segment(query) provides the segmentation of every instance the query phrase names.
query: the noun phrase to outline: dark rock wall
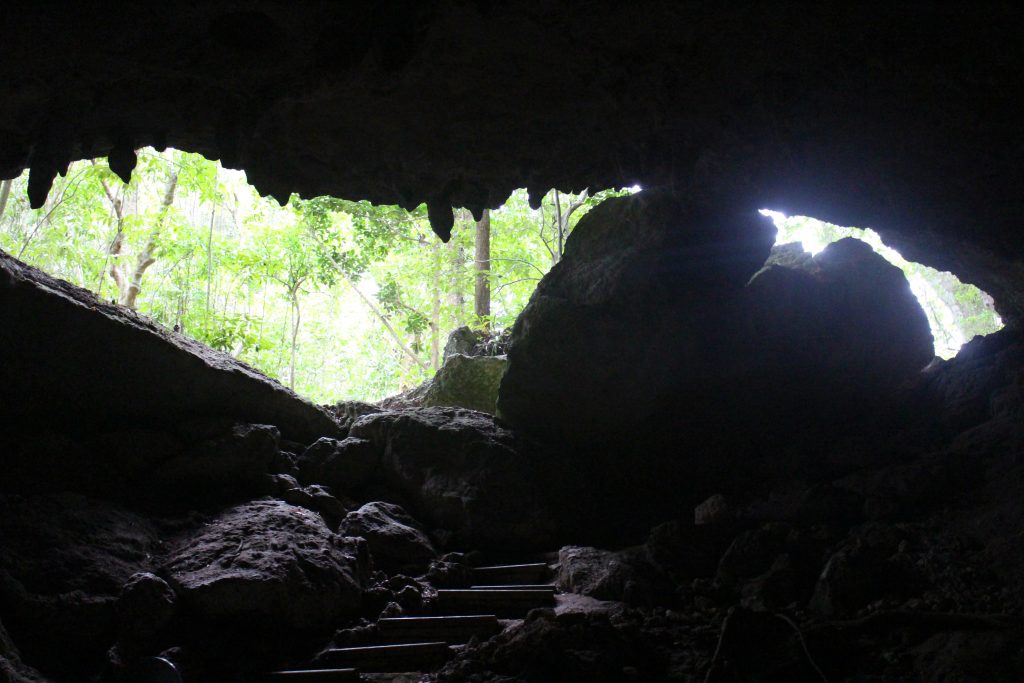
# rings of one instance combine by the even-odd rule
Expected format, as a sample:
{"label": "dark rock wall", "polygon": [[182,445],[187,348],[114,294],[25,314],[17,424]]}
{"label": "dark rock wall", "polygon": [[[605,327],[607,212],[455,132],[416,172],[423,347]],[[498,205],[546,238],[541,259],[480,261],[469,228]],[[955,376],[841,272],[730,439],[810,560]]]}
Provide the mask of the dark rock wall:
{"label": "dark rock wall", "polygon": [[700,205],[755,210],[764,206],[876,229],[912,259],[950,270],[994,295],[1004,316],[1016,319],[1024,308],[1021,298],[1021,132],[1018,120],[1024,99],[1022,14],[1007,3],[931,6],[914,3],[832,6],[688,5],[666,0],[635,6],[598,3],[581,10],[570,4],[463,2],[453,0],[403,4],[369,3],[353,7],[324,2],[287,6],[271,2],[153,6],[116,2],[105,13],[44,3],[6,7],[0,27],[0,69],[6,74],[0,104],[0,178],[33,168],[33,200],[39,204],[52,176],[72,159],[113,154],[124,172],[132,166],[132,147],[174,145],[244,168],[260,190],[277,196],[326,194],[413,206],[427,200],[441,234],[451,227],[448,206],[495,207],[516,187],[527,186],[537,197],[553,185],[565,190],[633,184],[676,186]]}

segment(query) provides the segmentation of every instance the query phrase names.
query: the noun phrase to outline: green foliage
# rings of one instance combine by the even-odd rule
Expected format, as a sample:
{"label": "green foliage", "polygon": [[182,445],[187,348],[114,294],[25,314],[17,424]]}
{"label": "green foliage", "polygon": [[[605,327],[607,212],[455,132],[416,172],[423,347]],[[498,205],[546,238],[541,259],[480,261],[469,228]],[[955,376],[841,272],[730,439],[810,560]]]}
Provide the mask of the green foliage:
{"label": "green foliage", "polygon": [[[486,322],[473,316],[473,247],[475,223],[467,211],[460,211],[451,242],[443,245],[431,232],[423,205],[413,211],[330,197],[291,198],[287,206],[257,195],[240,172],[223,170],[218,163],[182,151],[143,149],[130,184],[124,185],[102,159],[74,162],[64,177],[58,178],[44,208],[30,211],[26,197],[27,173],[14,181],[6,211],[0,218],[0,249],[108,299],[119,297],[110,267],[132,271],[149,238],[155,240],[154,263],[143,275],[137,310],[214,348],[230,353],[318,402],[352,398],[374,400],[418,384],[432,374],[450,330],[465,324],[502,328],[511,325],[541,277],[557,259],[555,193],[547,194],[539,211],[530,210],[525,191],[516,191],[504,206],[491,212],[491,316]],[[585,197],[566,225],[566,235],[588,209],[616,191]],[[169,209],[162,206],[171,175],[177,178],[175,198]],[[558,199],[563,209],[582,199],[580,195],[559,194]],[[124,244],[120,254],[111,253],[119,226]]]}

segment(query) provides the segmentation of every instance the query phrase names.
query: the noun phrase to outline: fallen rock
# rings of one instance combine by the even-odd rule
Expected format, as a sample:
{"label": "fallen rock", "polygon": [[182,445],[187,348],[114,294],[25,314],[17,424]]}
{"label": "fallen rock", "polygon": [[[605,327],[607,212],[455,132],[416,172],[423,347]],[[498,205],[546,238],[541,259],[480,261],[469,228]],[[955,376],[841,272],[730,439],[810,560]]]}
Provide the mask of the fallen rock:
{"label": "fallen rock", "polygon": [[343,520],[339,531],[345,535],[365,538],[375,567],[390,571],[408,568],[423,571],[437,555],[436,551],[420,525],[399,506],[383,502],[371,502],[354,511],[348,513]]}
{"label": "fallen rock", "polygon": [[542,457],[535,445],[518,434],[497,424],[493,417],[478,412],[452,408],[425,408],[366,415],[352,426],[351,437],[370,441],[379,458],[381,481],[402,496],[412,514],[429,528],[451,531],[453,545],[474,548],[543,547],[550,542],[557,525],[550,502],[556,480],[548,475],[551,461]]}
{"label": "fallen rock", "polygon": [[458,407],[493,414],[495,410],[499,385],[507,367],[507,359],[503,356],[479,356],[473,357],[461,354],[454,354],[446,358],[443,365],[432,379],[422,399],[421,406],[443,406]]}
{"label": "fallen rock", "polygon": [[727,526],[735,523],[737,519],[737,512],[726,497],[720,494],[715,494],[694,508],[694,525],[708,525]]}
{"label": "fallen rock", "polygon": [[602,600],[622,601],[632,604],[649,604],[654,595],[653,570],[648,564],[642,548],[613,552],[591,547],[567,546],[559,550],[559,566],[556,582],[559,589]]}
{"label": "fallen rock", "polygon": [[353,492],[361,488],[375,475],[379,474],[380,464],[379,450],[367,440],[358,438],[350,437],[340,441],[326,437],[318,440],[303,452],[297,459],[299,479],[305,484],[324,484],[337,491]]}
{"label": "fallen rock", "polygon": [[5,626],[15,635],[23,660],[42,668],[46,674],[60,677],[98,671],[117,632],[117,601],[122,587],[131,576],[147,569],[158,547],[157,535],[148,521],[114,504],[71,494],[53,494],[36,496],[0,495],[0,606]]}
{"label": "fallen rock", "polygon": [[161,463],[145,481],[139,484],[151,498],[168,502],[177,506],[194,504],[227,503],[275,492],[274,483],[267,477],[278,454],[279,430],[274,426],[240,423],[213,434],[205,433],[205,438],[189,448],[181,455]]}
{"label": "fallen rock", "polygon": [[899,601],[905,599],[913,588],[914,580],[907,567],[894,560],[904,535],[897,529],[881,525],[871,525],[861,530],[843,543],[829,558],[817,581],[809,605],[812,610],[827,616],[849,617],[870,603],[884,599]]}
{"label": "fallen rock", "polygon": [[297,629],[318,629],[326,627],[336,618],[358,613],[368,559],[362,542],[332,533],[320,516],[308,510],[278,501],[264,500],[235,507],[221,514],[204,527],[182,538],[169,556],[164,568],[187,608],[208,619],[244,618],[275,622]]}
{"label": "fallen rock", "polygon": [[45,683],[43,676],[33,669],[22,662],[18,650],[4,628],[3,623],[0,621],[0,679],[6,683]]}
{"label": "fallen rock", "polygon": [[873,251],[867,243],[850,237],[830,244],[802,268],[770,266],[758,273],[744,290],[744,302],[752,352],[755,359],[760,402],[750,407],[769,411],[770,419],[798,419],[801,424],[823,422],[830,428],[850,428],[892,406],[898,399],[894,392],[903,383],[916,377],[934,357],[933,341],[927,319],[902,272]]}
{"label": "fallen rock", "polygon": [[376,413],[383,410],[377,405],[360,401],[351,400],[349,401],[341,401],[331,406],[325,407],[338,421],[343,430],[347,431],[356,420],[364,415]]}
{"label": "fallen rock", "polygon": [[738,535],[719,560],[717,578],[721,583],[730,584],[740,579],[756,577],[766,571],[777,557],[786,550],[789,530],[786,526],[779,524],[767,524],[760,528],[746,531]]}
{"label": "fallen rock", "polygon": [[772,229],[756,216],[711,219],[667,192],[644,192],[633,196],[607,199],[583,217],[568,239],[561,262],[544,277],[513,328],[508,367],[499,392],[498,415],[513,425],[553,440],[596,443],[631,432],[661,410],[664,398],[677,392],[698,392],[705,382],[723,374],[717,355],[733,345],[717,332],[742,323],[728,324],[730,301],[765,261],[771,248]]}
{"label": "fallen rock", "polygon": [[130,577],[123,587],[117,602],[117,610],[121,640],[144,641],[154,636],[167,626],[174,614],[176,605],[176,595],[165,580],[149,572],[141,572]]}
{"label": "fallen rock", "polygon": [[[300,441],[311,442],[321,436],[340,436],[338,424],[325,412],[294,394],[287,388],[234,358],[174,333],[130,309],[100,301],[91,292],[45,274],[0,251],[0,288],[4,296],[0,316],[0,357],[18,360],[0,365],[0,404],[5,405],[0,424],[6,431],[45,427],[51,422],[53,406],[73,406],[79,425],[140,424],[172,426],[194,415],[221,415],[241,421],[278,425],[282,432]],[[47,372],[25,372],[30,367],[47,367]]]}

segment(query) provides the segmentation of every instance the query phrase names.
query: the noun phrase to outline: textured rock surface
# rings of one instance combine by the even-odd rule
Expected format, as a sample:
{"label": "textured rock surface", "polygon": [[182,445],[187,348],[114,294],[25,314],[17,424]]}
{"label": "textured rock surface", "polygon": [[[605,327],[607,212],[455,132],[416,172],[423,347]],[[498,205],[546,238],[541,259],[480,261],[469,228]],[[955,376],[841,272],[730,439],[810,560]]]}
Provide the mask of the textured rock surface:
{"label": "textured rock surface", "polygon": [[199,531],[184,538],[168,557],[165,567],[184,604],[205,618],[218,619],[247,617],[297,628],[323,628],[339,617],[356,613],[360,608],[362,582],[366,569],[365,549],[359,543],[332,533],[317,514],[302,508],[275,501],[259,501],[229,509]]}
{"label": "textured rock surface", "polygon": [[373,476],[377,474],[380,466],[380,455],[378,449],[371,443],[364,439],[350,437],[340,441],[328,438],[321,438],[302,453],[297,460],[300,481],[307,484],[322,483],[338,491],[352,491],[361,487]]}
{"label": "textured rock surface", "polygon": [[422,406],[443,406],[463,408],[493,414],[496,406],[499,384],[507,366],[507,359],[502,356],[479,356],[473,357],[461,354],[454,354],[447,357],[443,365],[432,379],[422,399]]}
{"label": "textured rock surface", "polygon": [[26,665],[21,661],[19,652],[0,621],[0,679],[7,683],[43,683],[45,679],[36,671]]}
{"label": "textured rock surface", "polygon": [[433,545],[418,523],[399,506],[382,502],[371,502],[349,513],[342,522],[339,532],[349,536],[358,536],[366,539],[375,568],[393,571],[408,568],[421,573],[437,555]]}
{"label": "textured rock surface", "polygon": [[[0,354],[18,361],[0,364],[0,399],[5,407],[0,424],[12,432],[44,424],[52,406],[73,406],[80,426],[95,429],[112,426],[156,424],[172,426],[193,416],[220,416],[277,425],[285,435],[309,442],[321,436],[336,436],[340,431],[333,418],[274,381],[225,354],[171,332],[129,310],[97,300],[90,292],[46,275],[0,252]],[[47,372],[25,371],[45,367]]]}
{"label": "textured rock surface", "polygon": [[0,495],[0,604],[4,622],[25,660],[49,674],[64,675],[95,669],[116,636],[118,596],[125,581],[138,571],[148,569],[158,545],[155,531],[146,520],[115,505],[70,494],[30,496]]}
{"label": "textured rock surface", "polygon": [[463,548],[528,546],[541,548],[550,540],[558,522],[551,517],[550,492],[544,487],[555,484],[545,474],[547,464],[533,445],[515,433],[496,424],[491,416],[472,411],[449,408],[424,408],[404,411],[390,411],[363,417],[352,428],[350,435],[370,442],[379,454],[381,464],[380,477],[386,485],[407,498],[411,514],[432,528],[445,530],[454,534],[453,544]]}

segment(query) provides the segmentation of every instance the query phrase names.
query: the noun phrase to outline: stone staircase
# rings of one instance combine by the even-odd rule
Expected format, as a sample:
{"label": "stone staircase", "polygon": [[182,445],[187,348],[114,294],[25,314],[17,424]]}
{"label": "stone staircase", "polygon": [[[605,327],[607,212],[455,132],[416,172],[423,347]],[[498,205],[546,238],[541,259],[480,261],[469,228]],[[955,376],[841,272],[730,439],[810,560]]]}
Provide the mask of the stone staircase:
{"label": "stone staircase", "polygon": [[317,668],[276,671],[267,675],[267,683],[356,683],[362,680],[361,674],[404,674],[414,672],[427,673],[438,670],[462,646],[475,636],[484,639],[502,631],[501,619],[519,619],[536,607],[553,607],[555,603],[555,587],[551,583],[551,566],[545,561],[522,564],[506,564],[474,568],[472,586],[459,589],[439,589],[431,615],[377,619],[378,645],[329,649],[318,657]]}

